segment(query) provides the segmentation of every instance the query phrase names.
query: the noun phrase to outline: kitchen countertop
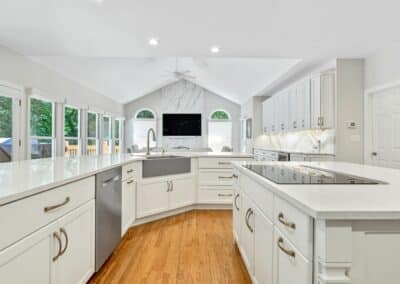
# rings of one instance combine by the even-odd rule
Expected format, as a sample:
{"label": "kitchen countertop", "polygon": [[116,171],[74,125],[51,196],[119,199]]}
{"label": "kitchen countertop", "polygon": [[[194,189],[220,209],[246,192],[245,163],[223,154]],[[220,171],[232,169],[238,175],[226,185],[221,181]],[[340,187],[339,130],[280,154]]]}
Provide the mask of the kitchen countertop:
{"label": "kitchen countertop", "polygon": [[[120,154],[116,155],[83,156],[75,158],[60,157],[34,160],[26,160],[7,163],[0,163],[0,206],[17,200],[35,194],[84,178],[91,176],[103,171],[135,161],[141,161],[145,159],[145,154]],[[163,155],[176,155],[188,157],[229,157],[233,158],[240,157],[252,157],[252,155],[237,153],[224,152],[220,153],[204,152],[195,153],[187,152],[167,152]],[[162,153],[151,153],[155,155],[159,155]]]}
{"label": "kitchen countertop", "polygon": [[389,184],[367,185],[355,185],[315,184],[299,185],[277,184],[243,167],[244,162],[234,162],[234,167],[258,183],[271,190],[276,194],[312,217],[320,219],[345,219],[349,220],[364,219],[400,219],[400,170],[365,165],[340,162],[249,162],[246,164],[272,164],[277,163],[295,165],[305,165],[338,172],[383,181]]}
{"label": "kitchen countertop", "polygon": [[335,156],[335,154],[329,153],[310,152],[304,152],[291,150],[277,149],[271,149],[257,148],[253,148],[256,150],[266,151],[275,152],[281,152],[294,154],[309,155],[327,156]]}

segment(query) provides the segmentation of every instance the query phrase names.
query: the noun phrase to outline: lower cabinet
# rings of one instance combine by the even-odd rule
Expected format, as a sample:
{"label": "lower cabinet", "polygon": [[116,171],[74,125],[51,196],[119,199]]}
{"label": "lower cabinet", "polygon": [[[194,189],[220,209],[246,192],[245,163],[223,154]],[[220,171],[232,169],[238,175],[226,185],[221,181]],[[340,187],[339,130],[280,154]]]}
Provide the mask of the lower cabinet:
{"label": "lower cabinet", "polygon": [[121,229],[122,231],[121,233],[123,236],[135,220],[135,216],[136,210],[135,211],[136,203],[136,182],[134,178],[123,181],[122,186],[122,215],[121,220],[122,220]]}
{"label": "lower cabinet", "polygon": [[74,210],[58,220],[29,235],[21,240],[0,252],[0,275],[1,283],[23,284],[28,283],[85,283],[91,276],[94,272],[94,256],[95,236],[94,201],[90,201],[84,205]]}
{"label": "lower cabinet", "polygon": [[233,231],[236,242],[240,243],[241,239],[241,226],[242,216],[241,218],[242,212],[242,194],[240,190],[240,189],[235,187],[234,189],[233,208]]}
{"label": "lower cabinet", "polygon": [[137,217],[143,217],[186,206],[193,204],[195,201],[195,181],[193,177],[183,178],[164,181],[159,181],[147,183],[142,183],[137,186]]}
{"label": "lower cabinet", "polygon": [[308,284],[312,283],[312,262],[307,259],[296,250],[295,248],[284,236],[276,227],[274,230],[274,280],[273,284],[290,284],[294,283],[299,284]]}
{"label": "lower cabinet", "polygon": [[247,195],[242,194],[242,209],[243,207],[241,218],[241,227],[240,244],[242,255],[242,257],[250,275],[253,275],[254,271],[253,260],[254,262],[254,222],[253,213],[252,209],[253,205],[251,201]]}

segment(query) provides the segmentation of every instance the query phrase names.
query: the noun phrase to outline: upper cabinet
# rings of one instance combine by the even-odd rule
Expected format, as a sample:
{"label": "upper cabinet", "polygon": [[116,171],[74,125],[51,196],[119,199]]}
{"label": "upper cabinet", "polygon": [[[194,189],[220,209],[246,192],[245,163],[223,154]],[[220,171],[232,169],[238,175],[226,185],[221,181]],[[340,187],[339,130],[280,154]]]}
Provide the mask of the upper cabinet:
{"label": "upper cabinet", "polygon": [[300,81],[283,91],[274,95],[263,102],[262,106],[263,112],[263,129],[264,133],[269,133],[295,131],[319,128],[335,128],[335,72],[322,73]]}

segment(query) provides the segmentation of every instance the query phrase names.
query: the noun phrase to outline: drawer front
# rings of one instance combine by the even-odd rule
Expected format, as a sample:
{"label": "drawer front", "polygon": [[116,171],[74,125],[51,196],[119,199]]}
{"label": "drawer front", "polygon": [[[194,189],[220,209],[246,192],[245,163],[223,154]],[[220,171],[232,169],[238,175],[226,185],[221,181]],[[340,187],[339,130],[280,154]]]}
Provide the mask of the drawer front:
{"label": "drawer front", "polygon": [[241,174],[239,177],[239,181],[241,190],[245,192],[250,198],[261,210],[267,217],[273,220],[273,193],[264,187],[255,182],[251,179],[246,176]]}
{"label": "drawer front", "polygon": [[274,223],[279,229],[300,251],[303,255],[312,260],[313,250],[313,219],[305,214],[282,199],[278,197],[275,197],[274,214]]}
{"label": "drawer front", "polygon": [[253,159],[249,158],[199,158],[199,168],[202,169],[232,169],[233,167],[231,163],[233,161],[249,161]]}
{"label": "drawer front", "polygon": [[19,240],[29,234],[57,219],[86,202],[95,198],[95,180],[93,176],[85,179],[68,184],[6,205],[0,207],[0,226],[2,230],[0,241],[0,250]]}
{"label": "drawer front", "polygon": [[136,178],[137,168],[137,162],[135,162],[123,166],[122,169],[122,180],[133,179],[131,178]]}
{"label": "drawer front", "polygon": [[233,194],[233,190],[228,188],[224,189],[209,187],[200,187],[198,193],[198,203],[205,204],[232,204]]}
{"label": "drawer front", "polygon": [[202,185],[221,185],[232,186],[234,181],[233,178],[233,171],[231,170],[210,171],[204,170],[200,170],[199,173],[199,184]]}

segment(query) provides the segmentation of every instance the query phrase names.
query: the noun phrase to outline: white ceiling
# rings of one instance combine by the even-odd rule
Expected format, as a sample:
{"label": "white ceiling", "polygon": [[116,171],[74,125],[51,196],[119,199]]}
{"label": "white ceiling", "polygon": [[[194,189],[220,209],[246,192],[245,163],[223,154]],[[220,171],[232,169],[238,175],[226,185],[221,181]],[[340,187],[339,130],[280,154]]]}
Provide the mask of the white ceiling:
{"label": "white ceiling", "polygon": [[195,76],[191,81],[233,101],[239,103],[245,102],[250,96],[255,94],[267,86],[283,74],[298,61],[294,60],[255,58],[178,58],[112,58],[66,57],[31,57],[32,59],[41,63],[71,79],[77,81],[83,85],[109,97],[121,103],[126,103],[177,80],[172,73],[176,68],[176,62],[178,62],[178,71],[190,70],[190,75]]}
{"label": "white ceiling", "polygon": [[[172,0],[166,1],[144,0],[103,0],[102,4],[95,0],[0,0],[0,43],[25,55],[31,56],[70,77],[79,77],[80,82],[122,102],[133,99],[141,93],[164,83],[159,76],[147,77],[149,73],[161,73],[169,65],[170,57],[206,58],[211,56],[209,50],[212,45],[218,45],[222,48],[219,57],[284,58],[283,62],[267,59],[256,64],[254,59],[247,62],[236,59],[229,63],[225,59],[221,61],[208,59],[210,74],[201,74],[203,69],[193,63],[191,67],[198,69],[199,82],[240,102],[242,96],[260,87],[261,83],[256,78],[265,76],[264,85],[287,67],[285,58],[300,58],[307,60],[318,58],[351,57],[363,57],[380,48],[400,43],[399,18],[400,2],[395,0],[337,0],[333,1],[311,0],[255,0],[251,1],[213,0]],[[152,36],[159,38],[161,44],[155,48],[148,46],[147,41]],[[250,72],[240,83],[236,82],[240,73]],[[161,57],[156,60],[136,59],[141,58]],[[136,88],[137,79],[144,81]],[[229,70],[234,65],[235,71]]]}

